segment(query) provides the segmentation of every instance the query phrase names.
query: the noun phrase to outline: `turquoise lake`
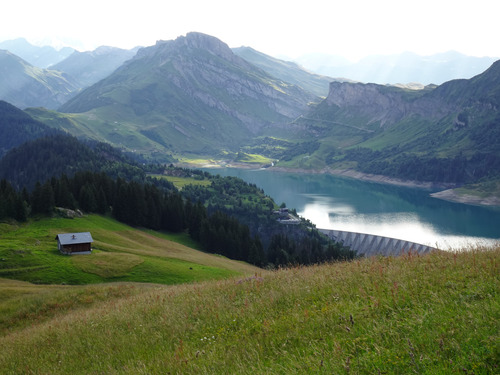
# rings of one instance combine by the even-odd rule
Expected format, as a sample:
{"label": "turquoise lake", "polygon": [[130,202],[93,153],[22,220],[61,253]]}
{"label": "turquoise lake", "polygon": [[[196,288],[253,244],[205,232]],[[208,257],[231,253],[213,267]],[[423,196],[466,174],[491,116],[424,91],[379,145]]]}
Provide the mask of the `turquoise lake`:
{"label": "turquoise lake", "polygon": [[481,207],[449,202],[430,197],[432,191],[374,183],[322,174],[303,174],[279,172],[268,170],[254,170],[230,168],[204,169],[211,173],[223,176],[236,176],[263,189],[267,195],[271,196],[277,204],[285,203],[287,207],[296,209],[299,215],[310,220],[319,228],[351,231],[391,237],[446,249],[500,242],[500,208]]}

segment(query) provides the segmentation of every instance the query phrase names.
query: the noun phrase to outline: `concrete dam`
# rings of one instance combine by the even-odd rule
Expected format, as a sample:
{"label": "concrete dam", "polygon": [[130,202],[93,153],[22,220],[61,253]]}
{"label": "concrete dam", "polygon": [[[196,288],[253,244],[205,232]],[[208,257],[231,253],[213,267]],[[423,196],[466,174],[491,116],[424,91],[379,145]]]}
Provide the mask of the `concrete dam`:
{"label": "concrete dam", "polygon": [[356,251],[358,255],[363,255],[367,257],[378,255],[387,256],[397,256],[411,252],[414,253],[425,254],[437,249],[426,245],[420,244],[398,239],[374,235],[362,233],[323,229],[318,229],[320,231],[328,236],[335,241],[343,243],[345,246],[349,246],[351,250]]}

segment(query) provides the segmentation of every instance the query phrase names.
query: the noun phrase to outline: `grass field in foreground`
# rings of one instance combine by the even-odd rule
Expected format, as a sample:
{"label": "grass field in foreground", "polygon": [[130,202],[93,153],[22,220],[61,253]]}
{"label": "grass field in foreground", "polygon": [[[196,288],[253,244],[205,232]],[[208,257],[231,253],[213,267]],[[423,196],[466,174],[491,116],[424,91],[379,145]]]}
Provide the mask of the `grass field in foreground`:
{"label": "grass field in foreground", "polygon": [[[362,259],[350,262],[282,270],[252,276],[173,286],[158,285],[79,308],[22,329],[6,332],[0,339],[0,368],[3,374],[328,374],[491,374],[499,372],[500,344],[500,247],[462,252],[436,252],[428,255]],[[64,297],[71,289],[58,291]]]}

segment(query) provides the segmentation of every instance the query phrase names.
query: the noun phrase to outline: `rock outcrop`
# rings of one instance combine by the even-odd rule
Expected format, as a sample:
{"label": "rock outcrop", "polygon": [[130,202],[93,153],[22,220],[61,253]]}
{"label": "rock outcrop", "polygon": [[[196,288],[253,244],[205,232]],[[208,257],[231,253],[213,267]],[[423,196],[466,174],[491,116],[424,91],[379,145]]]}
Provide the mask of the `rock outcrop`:
{"label": "rock outcrop", "polygon": [[[328,96],[325,101],[326,105],[334,109],[335,120],[365,126],[376,123],[383,127],[388,127],[409,117],[416,116],[428,121],[437,121],[447,116],[460,114],[461,111],[466,110],[470,112],[481,113],[497,111],[500,100],[498,89],[500,85],[500,61],[497,61],[485,72],[468,80],[460,79],[447,82],[439,86],[430,85],[418,90],[401,87],[386,85],[343,82],[331,82]],[[455,126],[465,126],[464,119],[454,118]]]}
{"label": "rock outcrop", "polygon": [[358,117],[363,118],[366,124],[379,123],[381,127],[393,125],[404,118],[415,114],[427,118],[439,118],[444,116],[450,112],[451,106],[446,104],[439,100],[435,100],[425,96],[434,88],[430,87],[419,90],[414,90],[406,89],[394,86],[388,86],[369,83],[370,84],[341,82],[331,82],[329,94],[325,101],[328,105],[337,107],[344,113],[350,113],[351,117]]}

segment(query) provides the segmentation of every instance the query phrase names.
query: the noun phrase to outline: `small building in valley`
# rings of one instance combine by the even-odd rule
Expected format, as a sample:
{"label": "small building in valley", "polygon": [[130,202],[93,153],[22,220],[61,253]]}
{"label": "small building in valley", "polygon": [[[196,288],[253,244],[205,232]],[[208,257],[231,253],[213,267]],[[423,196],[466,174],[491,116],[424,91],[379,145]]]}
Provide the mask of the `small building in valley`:
{"label": "small building in valley", "polygon": [[91,244],[93,240],[90,232],[81,232],[79,233],[73,233],[57,234],[56,238],[59,251],[63,254],[73,255],[80,254],[91,254],[92,249]]}

